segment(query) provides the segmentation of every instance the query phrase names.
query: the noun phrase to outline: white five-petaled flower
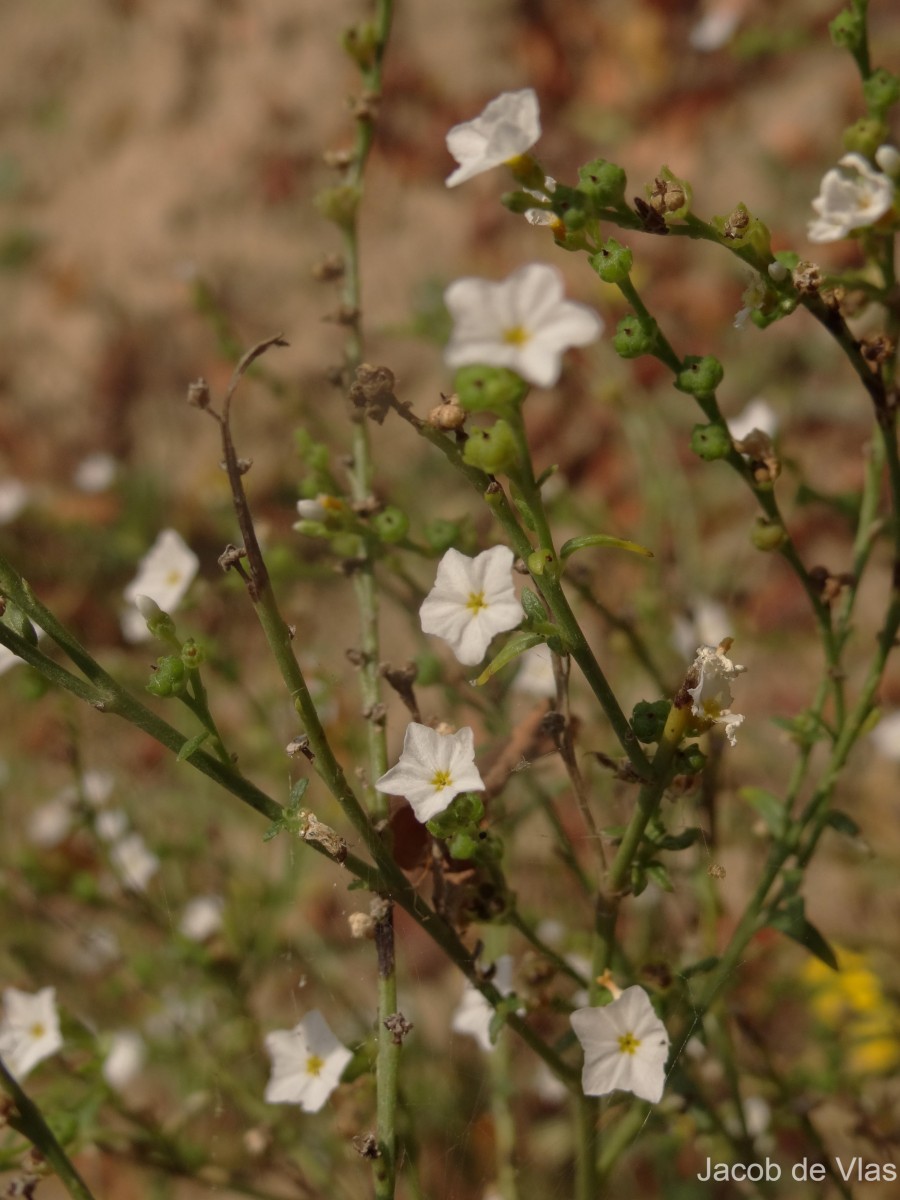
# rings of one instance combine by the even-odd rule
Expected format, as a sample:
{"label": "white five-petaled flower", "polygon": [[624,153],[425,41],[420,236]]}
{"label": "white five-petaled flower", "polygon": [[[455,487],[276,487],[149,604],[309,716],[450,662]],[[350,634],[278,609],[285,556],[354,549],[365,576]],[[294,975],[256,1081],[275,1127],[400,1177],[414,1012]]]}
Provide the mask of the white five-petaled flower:
{"label": "white five-petaled flower", "polygon": [[891,178],[874,168],[864,156],[858,153],[848,153],[841,158],[837,168],[830,169],[822,179],[819,196],[812,201],[812,206],[819,216],[808,224],[808,237],[811,242],[824,243],[842,239],[857,229],[874,224],[890,209],[894,201],[895,187]]}
{"label": "white five-petaled flower", "polygon": [[733,701],[729,683],[747,668],[733,663],[725,654],[731,639],[727,639],[717,647],[700,646],[688,674],[688,682],[694,684],[687,690],[692,699],[692,712],[707,728],[714,724],[724,725],[725,732],[731,745],[736,745],[736,729],[742,724],[744,717],[731,711],[730,706]]}
{"label": "white five-petaled flower", "polygon": [[475,364],[509,368],[535,386],[550,387],[560,378],[562,356],[567,348],[589,345],[600,336],[605,325],[597,313],[588,306],[564,299],[564,281],[560,272],[549,264],[531,263],[518,268],[505,281],[495,282],[467,276],[451,283],[445,291],[445,304],[453,320],[453,330],[444,352],[445,362],[453,369]]}
{"label": "white five-petaled flower", "polygon": [[0,1025],[0,1057],[12,1075],[20,1082],[41,1061],[57,1052],[63,1045],[55,999],[55,987],[46,987],[33,994],[11,987],[4,990],[4,1009]]}
{"label": "white five-petaled flower", "polygon": [[168,614],[178,605],[197,573],[199,560],[175,530],[167,529],[160,533],[151,549],[140,562],[137,576],[125,587],[124,596],[130,607],[122,614],[122,627],[125,638],[132,643],[147,640],[150,636],[145,619],[136,606],[137,596],[147,597]]}
{"label": "white five-petaled flower", "polygon": [[484,790],[484,783],[474,762],[474,736],[471,728],[465,727],[452,734],[443,734],[427,726],[413,722],[408,725],[400,758],[397,764],[375,782],[375,788],[387,794],[405,796],[419,821],[425,823],[445,810],[456,796],[462,792]]}
{"label": "white five-petaled flower", "polygon": [[538,98],[531,87],[514,92],[504,92],[489,103],[478,117],[452,127],[446,135],[447,148],[459,165],[446,180],[447,187],[454,187],[477,175],[523,154],[535,144],[541,135]]}
{"label": "white five-petaled flower", "polygon": [[124,887],[130,891],[145,892],[148,884],[159,868],[159,859],[147,846],[140,833],[133,831],[122,837],[113,844],[109,853],[110,860]]}
{"label": "white five-petaled flower", "polygon": [[582,1087],[585,1095],[602,1096],[617,1090],[628,1091],[642,1099],[656,1104],[661,1098],[665,1082],[665,1067],[669,1050],[669,1038],[664,1025],[657,1016],[644,989],[639,986],[631,986],[607,1006],[576,1009],[570,1016],[572,1027],[586,1054],[582,1075]]}
{"label": "white five-petaled flower", "polygon": [[[494,1008],[476,987],[467,981],[461,1000],[453,1015],[451,1028],[454,1032],[473,1037],[484,1052],[489,1052],[494,1048],[490,1038],[490,1027],[494,1014]],[[511,955],[502,955],[496,960],[494,973],[491,981],[503,996],[509,995],[513,990],[513,959]]]}
{"label": "white five-petaled flower", "polygon": [[524,611],[514,592],[512,570],[514,554],[507,546],[495,546],[471,558],[452,548],[447,550],[438,566],[435,583],[419,610],[423,632],[441,637],[449,643],[457,659],[468,666],[480,663],[495,634],[515,628],[523,619]]}
{"label": "white five-petaled flower", "polygon": [[318,1112],[338,1085],[343,1072],[353,1055],[336,1037],[319,1011],[311,1010],[293,1029],[270,1032],[265,1039],[265,1046],[272,1062],[272,1071],[264,1096],[266,1102],[296,1104],[305,1112]]}
{"label": "white five-petaled flower", "polygon": [[140,1035],[134,1030],[121,1030],[112,1034],[108,1042],[108,1049],[102,1068],[103,1078],[110,1087],[117,1091],[125,1089],[140,1072],[146,1057],[146,1046]]}

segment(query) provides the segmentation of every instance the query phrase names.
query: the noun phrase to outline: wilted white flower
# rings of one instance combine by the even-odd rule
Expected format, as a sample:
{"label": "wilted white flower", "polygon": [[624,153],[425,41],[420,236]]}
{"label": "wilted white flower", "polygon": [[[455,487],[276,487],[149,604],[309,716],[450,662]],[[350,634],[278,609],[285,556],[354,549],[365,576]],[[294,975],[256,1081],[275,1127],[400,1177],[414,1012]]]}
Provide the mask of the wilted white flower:
{"label": "wilted white flower", "polygon": [[[560,222],[560,218],[551,210],[544,208],[533,208],[525,211],[523,215],[529,224],[537,226],[548,226]],[[552,195],[556,190],[557,182],[552,176],[546,176],[544,180],[546,191]],[[546,202],[548,198],[545,193],[529,188],[523,189],[538,201]]]}
{"label": "wilted white flower", "polygon": [[840,158],[838,167],[830,169],[822,179],[819,196],[812,201],[812,206],[819,216],[808,224],[808,237],[811,242],[824,243],[842,239],[855,230],[873,224],[890,209],[894,201],[895,190],[893,181],[886,175],[875,169],[864,156],[858,153],[849,153]]}
{"label": "wilted white flower", "polygon": [[453,187],[523,154],[535,144],[541,135],[538,99],[533,89],[527,88],[514,92],[505,92],[490,102],[478,117],[452,127],[446,136],[446,142],[449,152],[459,165],[446,180],[446,186]]}
{"label": "wilted white flower", "polygon": [[512,690],[537,697],[552,697],[556,695],[556,680],[554,670],[552,653],[546,645],[539,645],[527,649],[518,659],[520,665],[511,685]]}
{"label": "wilted white flower", "polygon": [[744,329],[752,313],[760,309],[767,299],[769,293],[766,285],[761,276],[754,272],[742,295],[742,307],[735,316],[733,323],[733,327],[740,330]]}
{"label": "wilted white flower", "polygon": [[29,490],[23,482],[16,478],[8,478],[0,482],[0,525],[10,524],[23,511],[29,501]]}
{"label": "wilted white flower", "polygon": [[438,567],[435,584],[418,611],[423,632],[441,637],[449,643],[457,659],[464,664],[473,665],[481,661],[493,637],[518,625],[524,617],[524,611],[514,592],[512,569],[514,554],[507,546],[495,546],[471,558],[452,548],[446,551]]}
{"label": "wilted white flower", "polygon": [[12,987],[4,990],[4,1012],[0,1020],[0,1057],[12,1075],[19,1081],[23,1080],[38,1063],[57,1052],[63,1045],[55,999],[55,987],[46,987],[32,995]]}
{"label": "wilted white flower", "polygon": [[222,926],[224,902],[220,895],[201,895],[191,899],[185,906],[179,926],[181,934],[194,942],[203,942],[218,933]]}
{"label": "wilted white flower", "polygon": [[387,794],[405,796],[418,819],[423,824],[445,810],[456,796],[462,792],[484,790],[484,784],[474,762],[474,736],[471,728],[465,727],[452,734],[443,734],[424,725],[413,722],[408,725],[400,758],[397,764],[375,782],[375,788]]}
{"label": "wilted white flower", "polygon": [[756,429],[770,437],[774,437],[779,424],[777,415],[765,399],[758,397],[748,403],[741,413],[732,418],[727,420],[727,427],[734,441],[742,441],[750,435]]}
{"label": "wilted white flower", "polygon": [[148,883],[159,869],[159,859],[149,850],[139,832],[132,832],[113,844],[110,850],[110,860],[124,887],[132,891],[141,892],[145,891]]}
{"label": "wilted white flower", "polygon": [[747,668],[733,663],[725,654],[726,643],[721,643],[719,647],[700,646],[688,674],[688,681],[695,684],[687,689],[692,699],[692,712],[707,728],[714,724],[724,725],[725,732],[731,745],[736,745],[736,729],[742,724],[744,717],[731,711],[730,707],[733,701],[729,683]]}
{"label": "wilted white flower", "polygon": [[633,985],[605,1007],[590,1007],[578,1009],[571,1014],[570,1021],[585,1054],[581,1085],[585,1095],[602,1096],[617,1090],[627,1091],[654,1104],[661,1099],[665,1082],[665,1067],[669,1050],[669,1038],[664,1025],[657,1016],[644,989]]}
{"label": "wilted white flower", "polygon": [[586,305],[564,299],[564,281],[560,272],[549,264],[531,263],[520,267],[501,283],[470,277],[456,280],[446,289],[444,299],[454,323],[452,333],[444,352],[445,361],[451,369],[476,364],[508,368],[536,386],[549,387],[556,383],[561,372],[562,355],[566,349],[593,343],[603,331],[604,323],[597,313]]}
{"label": "wilted white flower", "polygon": [[353,1055],[335,1036],[320,1012],[313,1009],[291,1030],[269,1032],[265,1039],[266,1048],[272,1062],[272,1072],[264,1096],[266,1102],[296,1104],[305,1112],[318,1112],[338,1085],[343,1072]]}
{"label": "wilted white flower", "polygon": [[109,1039],[108,1050],[102,1068],[102,1075],[109,1086],[115,1090],[123,1090],[140,1072],[146,1057],[145,1043],[139,1034],[133,1030],[116,1031]]}
{"label": "wilted white flower", "polygon": [[197,573],[199,560],[175,530],[168,529],[161,532],[153,546],[140,562],[137,576],[125,588],[124,597],[131,607],[122,614],[122,628],[126,640],[134,643],[150,638],[145,619],[135,606],[138,595],[148,597],[168,614],[177,607]]}
{"label": "wilted white flower", "polygon": [[[451,1028],[454,1032],[473,1037],[484,1052],[489,1052],[494,1048],[490,1038],[490,1026],[495,1010],[479,990],[467,981],[461,1000],[452,1017]],[[511,955],[502,955],[496,960],[494,974],[491,981],[503,997],[509,995],[513,990],[513,959]]]}
{"label": "wilted white flower", "polygon": [[115,480],[118,470],[117,460],[111,455],[103,452],[96,452],[87,456],[77,465],[73,477],[73,481],[77,489],[88,494],[96,494],[107,490]]}

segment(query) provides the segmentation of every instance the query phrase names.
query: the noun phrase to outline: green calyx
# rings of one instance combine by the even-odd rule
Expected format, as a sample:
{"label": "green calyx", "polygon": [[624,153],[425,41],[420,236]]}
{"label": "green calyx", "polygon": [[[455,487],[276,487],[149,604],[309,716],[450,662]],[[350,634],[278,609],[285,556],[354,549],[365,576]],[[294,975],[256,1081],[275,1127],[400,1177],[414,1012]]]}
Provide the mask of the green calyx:
{"label": "green calyx", "polygon": [[454,377],[454,391],[461,407],[468,412],[491,412],[502,414],[521,402],[529,391],[529,384],[517,374],[507,368],[478,365],[462,367]]}
{"label": "green calyx", "polygon": [[579,182],[576,190],[587,200],[590,207],[594,211],[604,208],[615,208],[624,205],[627,182],[626,173],[621,167],[602,158],[598,158],[581,166],[578,172]]}
{"label": "green calyx", "polygon": [[603,245],[598,252],[591,256],[589,260],[591,266],[601,280],[607,283],[616,284],[624,282],[628,277],[632,268],[633,260],[632,251],[614,238],[609,238]]}
{"label": "green calyx", "polygon": [[886,112],[900,100],[900,76],[880,67],[872,73],[862,84],[863,92],[867,105],[871,113],[883,117]]}
{"label": "green calyx", "polygon": [[463,459],[466,464],[492,475],[511,472],[518,463],[518,450],[515,436],[511,427],[504,419],[498,419],[493,426],[486,428],[477,428],[472,430],[463,450]]}
{"label": "green calyx", "polygon": [[755,523],[750,536],[752,544],[760,551],[769,553],[777,551],[787,542],[787,534],[782,524],[771,522],[764,518],[758,518]]}
{"label": "green calyx", "polygon": [[889,138],[889,129],[885,122],[875,117],[862,117],[843,132],[842,141],[845,148],[848,152],[859,153],[873,161],[876,150]]}
{"label": "green calyx", "polygon": [[641,318],[635,314],[630,314],[619,322],[613,340],[613,347],[620,357],[629,359],[653,353],[657,342],[657,323],[650,318]]}
{"label": "green calyx", "polygon": [[757,217],[752,216],[744,203],[739,203],[730,215],[713,217],[710,223],[720,236],[724,244],[734,249],[750,248],[759,256],[766,260],[771,258],[771,234],[766,225]]}
{"label": "green calyx", "polygon": [[731,437],[726,427],[720,424],[698,424],[693,429],[690,442],[691,450],[704,461],[713,461],[727,457],[730,452],[732,443]]}
{"label": "green calyx", "polygon": [[410,522],[406,514],[396,506],[389,505],[373,517],[371,523],[373,529],[381,541],[388,543],[396,543],[403,539],[408,532]]}
{"label": "green calyx", "polygon": [[724,377],[724,369],[718,359],[712,356],[687,356],[684,361],[684,367],[675,378],[675,386],[678,390],[694,396],[702,396],[714,393]]}
{"label": "green calyx", "polygon": [[635,735],[641,743],[648,744],[658,742],[662,735],[671,705],[670,700],[660,700],[652,702],[640,701],[633,709],[631,722]]}
{"label": "green calyx", "polygon": [[171,656],[161,656],[156,665],[154,673],[146,689],[151,694],[161,697],[167,697],[178,696],[184,692],[188,682],[187,669],[181,657]]}
{"label": "green calyx", "polygon": [[339,185],[321,190],[315,197],[316,207],[322,216],[344,230],[353,229],[361,196],[361,189],[354,185]]}

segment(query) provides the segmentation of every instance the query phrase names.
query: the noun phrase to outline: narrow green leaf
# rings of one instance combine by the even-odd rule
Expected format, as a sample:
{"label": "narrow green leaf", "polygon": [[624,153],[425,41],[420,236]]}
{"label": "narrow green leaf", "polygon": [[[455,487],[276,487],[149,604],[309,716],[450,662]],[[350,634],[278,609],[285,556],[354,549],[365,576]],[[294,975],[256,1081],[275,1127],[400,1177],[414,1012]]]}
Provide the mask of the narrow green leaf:
{"label": "narrow green leaf", "polygon": [[289,807],[295,810],[300,804],[308,787],[309,781],[307,778],[300,778],[292,785],[289,795]]}
{"label": "narrow green leaf", "polygon": [[483,686],[494,674],[527,650],[546,641],[545,635],[530,632],[516,635],[509,640],[488,666],[473,682],[477,686]]}
{"label": "narrow green leaf", "polygon": [[674,886],[665,867],[659,862],[654,861],[646,864],[645,869],[648,877],[654,882],[663,890],[670,893],[674,892]]}
{"label": "narrow green leaf", "polygon": [[787,817],[782,800],[778,797],[762,788],[754,787],[745,787],[740,789],[739,794],[742,799],[756,810],[762,818],[770,832],[777,838],[781,838],[785,832],[787,824]]}
{"label": "narrow green leaf", "polygon": [[827,823],[837,831],[851,838],[855,838],[859,836],[861,832],[860,827],[855,820],[842,810],[833,810],[828,814]]}
{"label": "narrow green leaf", "polygon": [[608,535],[598,534],[592,534],[573,538],[564,543],[560,550],[559,555],[561,559],[566,559],[574,552],[583,548],[599,546],[622,549],[649,558],[654,557],[653,552],[640,544]]}
{"label": "narrow green leaf", "polygon": [[839,970],[835,952],[815,926],[805,918],[802,899],[798,898],[799,903],[793,903],[786,909],[774,915],[770,920],[770,926],[782,932],[802,946],[810,953],[835,971]]}
{"label": "narrow green leaf", "polygon": [[176,759],[178,763],[189,759],[203,744],[210,736],[209,731],[204,730],[186,741],[178,752]]}

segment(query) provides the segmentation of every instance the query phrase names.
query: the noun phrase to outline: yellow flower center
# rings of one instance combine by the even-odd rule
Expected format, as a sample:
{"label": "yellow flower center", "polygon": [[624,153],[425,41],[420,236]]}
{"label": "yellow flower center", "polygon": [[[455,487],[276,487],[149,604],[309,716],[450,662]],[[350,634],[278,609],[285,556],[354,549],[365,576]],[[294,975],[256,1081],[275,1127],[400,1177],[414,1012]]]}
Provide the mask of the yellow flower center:
{"label": "yellow flower center", "polygon": [[452,784],[452,777],[448,771],[441,770],[437,770],[432,778],[431,783],[432,787],[439,791],[444,789]]}
{"label": "yellow flower center", "polygon": [[515,345],[524,345],[530,338],[530,334],[524,327],[518,325],[507,328],[503,332],[503,341],[508,344]]}
{"label": "yellow flower center", "polygon": [[324,1060],[319,1056],[312,1054],[307,1058],[306,1067],[306,1071],[310,1076],[317,1077],[319,1076],[324,1065]]}
{"label": "yellow flower center", "polygon": [[631,1033],[629,1032],[619,1036],[618,1041],[621,1054],[634,1055],[640,1046],[641,1042]]}
{"label": "yellow flower center", "polygon": [[29,1032],[32,1037],[37,1040],[44,1036],[46,1031],[44,1025],[39,1021],[37,1021],[31,1025]]}
{"label": "yellow flower center", "polygon": [[175,585],[181,582],[182,577],[182,573],[179,569],[172,568],[167,572],[166,579],[166,583],[170,585]]}
{"label": "yellow flower center", "polygon": [[466,606],[474,615],[483,609],[487,608],[483,592],[471,592],[466,602]]}

